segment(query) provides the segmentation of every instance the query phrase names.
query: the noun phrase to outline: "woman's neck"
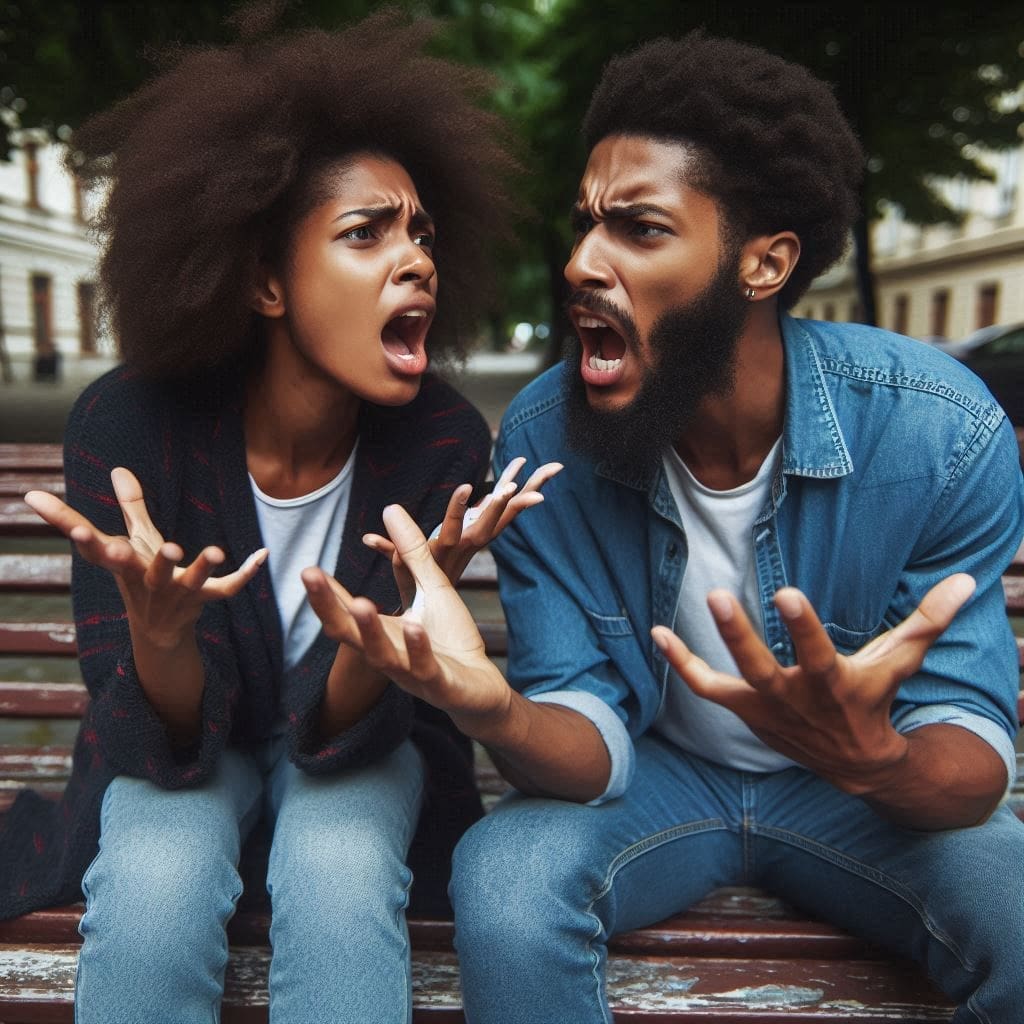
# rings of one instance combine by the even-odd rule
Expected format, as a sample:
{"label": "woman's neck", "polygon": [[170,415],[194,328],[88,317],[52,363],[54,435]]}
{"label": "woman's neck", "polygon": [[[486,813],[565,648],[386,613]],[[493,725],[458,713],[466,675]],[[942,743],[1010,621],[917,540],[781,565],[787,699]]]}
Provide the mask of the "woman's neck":
{"label": "woman's neck", "polygon": [[297,354],[294,347],[270,344],[262,367],[249,382],[246,395],[244,421],[247,467],[260,490],[276,498],[296,497],[312,492],[334,478],[351,455],[356,441],[361,400],[350,391],[324,375]]}

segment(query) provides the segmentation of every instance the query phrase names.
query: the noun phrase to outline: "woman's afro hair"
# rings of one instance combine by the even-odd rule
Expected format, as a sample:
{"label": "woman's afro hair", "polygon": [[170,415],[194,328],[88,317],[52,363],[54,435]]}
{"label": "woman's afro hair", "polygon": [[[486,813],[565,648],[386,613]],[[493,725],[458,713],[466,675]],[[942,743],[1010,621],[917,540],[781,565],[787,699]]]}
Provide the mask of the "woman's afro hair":
{"label": "woman's afro hair", "polygon": [[862,150],[828,86],[801,67],[755,47],[731,40],[708,37],[699,29],[677,40],[657,39],[608,63],[584,120],[584,138],[589,149],[608,135],[622,134],[677,141],[693,147],[695,161],[687,166],[687,182],[720,202],[730,235],[740,240],[785,230],[794,232],[801,241],[801,258],[779,297],[782,308],[790,308],[813,280],[842,256],[860,207],[859,192],[864,161]]}
{"label": "woman's afro hair", "polygon": [[125,362],[152,378],[183,378],[257,357],[257,318],[250,305],[261,260],[281,259],[290,227],[318,201],[318,171],[363,150],[392,157],[406,168],[437,228],[438,315],[431,332],[431,351],[461,353],[489,295],[488,246],[508,235],[508,180],[516,169],[500,119],[476,106],[490,83],[486,75],[424,54],[436,26],[390,8],[342,31],[305,30],[276,37],[266,35],[280,4],[245,9],[236,21],[240,37],[233,45],[180,48],[164,56],[160,73],[132,96],[89,120],[74,136],[70,158],[85,181],[106,180],[110,186],[96,225],[106,240],[100,270],[105,309]]}

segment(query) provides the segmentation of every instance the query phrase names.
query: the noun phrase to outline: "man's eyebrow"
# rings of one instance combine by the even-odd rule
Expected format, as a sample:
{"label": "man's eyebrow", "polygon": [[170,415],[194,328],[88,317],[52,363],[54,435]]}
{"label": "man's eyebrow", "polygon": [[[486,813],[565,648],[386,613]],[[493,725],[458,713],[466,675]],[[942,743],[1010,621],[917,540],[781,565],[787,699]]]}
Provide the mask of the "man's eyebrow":
{"label": "man's eyebrow", "polygon": [[[650,215],[670,217],[671,213],[667,209],[651,203],[637,203],[633,204],[615,204],[605,207],[602,213],[602,219],[608,220],[631,219]],[[579,202],[572,206],[571,215],[573,222],[593,216],[588,208]]]}

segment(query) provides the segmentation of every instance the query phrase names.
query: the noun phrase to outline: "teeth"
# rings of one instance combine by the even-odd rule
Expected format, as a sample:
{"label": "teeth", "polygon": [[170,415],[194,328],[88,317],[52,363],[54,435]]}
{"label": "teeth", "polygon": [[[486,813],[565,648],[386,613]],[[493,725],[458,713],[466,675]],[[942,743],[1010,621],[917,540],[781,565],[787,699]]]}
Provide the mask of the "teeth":
{"label": "teeth", "polygon": [[424,310],[412,310],[401,314],[401,318],[426,318],[428,313]]}
{"label": "teeth", "polygon": [[605,360],[593,354],[589,359],[588,363],[591,369],[602,371],[610,371],[618,369],[623,359]]}
{"label": "teeth", "polygon": [[588,316],[580,316],[578,319],[579,326],[586,328],[603,328],[608,326],[604,321]]}

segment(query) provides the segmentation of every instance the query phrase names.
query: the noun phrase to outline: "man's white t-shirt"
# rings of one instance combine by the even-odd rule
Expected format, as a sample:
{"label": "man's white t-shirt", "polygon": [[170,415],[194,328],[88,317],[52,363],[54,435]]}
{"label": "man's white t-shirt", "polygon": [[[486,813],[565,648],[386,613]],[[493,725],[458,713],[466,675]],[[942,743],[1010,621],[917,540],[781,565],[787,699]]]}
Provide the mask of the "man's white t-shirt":
{"label": "man's white t-shirt", "polygon": [[[753,525],[765,506],[781,459],[781,437],[775,444],[752,480],[734,489],[719,492],[706,487],[697,480],[673,448],[668,449],[663,460],[671,492],[676,502],[687,541],[688,553],[673,628],[691,650],[714,669],[739,676],[736,664],[719,634],[706,601],[708,592],[717,588],[728,590],[737,598],[757,632],[764,627],[754,558]],[[783,769],[795,763],[759,740],[735,713],[698,696],[670,669],[664,700],[654,726],[658,733],[685,751],[736,769],[762,772]]]}
{"label": "man's white t-shirt", "polygon": [[291,499],[274,498],[262,492],[250,475],[260,530],[268,553],[267,561],[281,622],[285,668],[289,669],[298,662],[321,630],[321,622],[309,604],[300,574],[302,570],[315,565],[333,577],[336,570],[351,491],[356,448],[337,476],[314,492]]}

